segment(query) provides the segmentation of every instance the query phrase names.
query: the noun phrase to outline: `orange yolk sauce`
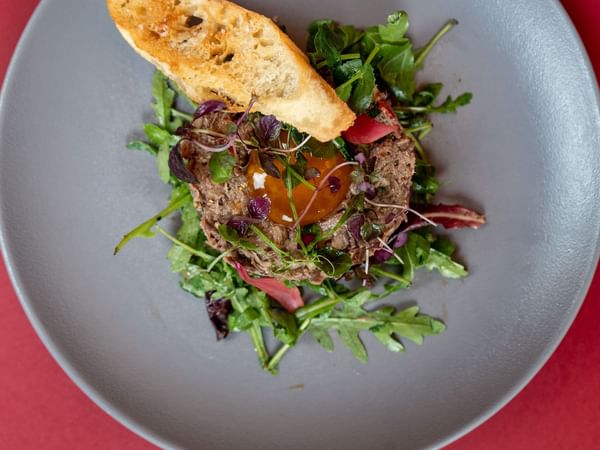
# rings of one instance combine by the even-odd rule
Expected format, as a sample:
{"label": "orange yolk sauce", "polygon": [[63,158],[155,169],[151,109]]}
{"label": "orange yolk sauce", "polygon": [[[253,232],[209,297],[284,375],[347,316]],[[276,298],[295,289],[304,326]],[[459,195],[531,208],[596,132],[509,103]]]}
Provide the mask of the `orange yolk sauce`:
{"label": "orange yolk sauce", "polygon": [[[267,174],[262,167],[256,152],[253,152],[250,158],[250,162],[247,170],[247,183],[249,191],[252,197],[264,196],[271,201],[271,210],[268,217],[273,222],[291,227],[295,221],[291,207],[284,175],[285,167],[283,163],[277,159],[273,161],[283,178],[277,178]],[[340,180],[340,189],[334,193],[330,188],[327,181],[317,194],[315,200],[299,224],[305,226],[318,222],[337,210],[339,206],[345,199],[351,183],[350,175],[352,171],[352,166],[343,166],[330,175]],[[297,216],[301,216],[324,177],[334,168],[345,161],[341,154],[328,158],[318,158],[307,153],[303,156],[307,159],[306,168],[316,168],[320,175],[307,181],[316,188],[311,189],[302,183],[298,183],[292,190],[292,196]]]}

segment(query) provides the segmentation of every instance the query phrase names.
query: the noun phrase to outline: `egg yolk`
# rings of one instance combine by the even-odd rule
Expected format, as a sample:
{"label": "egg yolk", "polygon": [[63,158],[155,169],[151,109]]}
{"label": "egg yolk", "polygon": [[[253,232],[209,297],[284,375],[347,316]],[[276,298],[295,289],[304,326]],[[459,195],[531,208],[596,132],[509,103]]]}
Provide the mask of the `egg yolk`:
{"label": "egg yolk", "polygon": [[[278,179],[266,173],[260,163],[257,152],[253,152],[250,158],[250,162],[247,171],[247,182],[250,193],[253,197],[263,196],[268,198],[271,203],[270,220],[281,225],[291,226],[296,222],[290,203],[285,177],[285,165],[276,158],[273,162],[283,177]],[[340,188],[335,193],[326,182],[316,196],[315,200],[300,222],[301,227],[318,222],[334,212],[345,199],[351,183],[350,177],[351,167],[343,166],[330,175],[337,178],[340,182]],[[292,190],[292,200],[298,217],[303,214],[311,199],[324,177],[338,165],[344,162],[343,156],[339,154],[330,158],[319,158],[306,153],[305,157],[307,161],[305,168],[315,168],[319,175],[307,181],[314,189],[310,188],[302,183],[298,183]]]}

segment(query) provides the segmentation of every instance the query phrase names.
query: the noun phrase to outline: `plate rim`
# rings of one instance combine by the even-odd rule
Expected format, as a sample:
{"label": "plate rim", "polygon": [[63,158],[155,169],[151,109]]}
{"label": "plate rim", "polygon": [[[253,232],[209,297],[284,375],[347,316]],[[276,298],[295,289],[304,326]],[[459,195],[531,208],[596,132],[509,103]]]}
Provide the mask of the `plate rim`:
{"label": "plate rim", "polygon": [[[0,249],[10,281],[25,315],[44,346],[62,370],[77,387],[81,391],[114,420],[150,443],[161,448],[178,448],[133,417],[123,412],[90,382],[80,372],[61,352],[60,347],[50,335],[35,312],[30,300],[24,293],[24,283],[19,273],[7,243],[6,221],[0,207]],[[600,256],[600,232],[596,239],[594,262],[587,267],[585,278],[571,304],[572,309],[564,319],[560,329],[545,350],[538,355],[525,373],[513,381],[512,385],[500,398],[496,399],[494,405],[459,427],[453,432],[431,444],[429,448],[442,448],[465,436],[495,415],[522,391],[540,371],[557,349],[570,329],[584,302],[597,269]],[[47,9],[54,3],[50,0],[40,0],[25,27],[11,56],[0,93],[0,137],[2,132],[8,93],[17,75],[17,67],[24,54],[24,48],[31,35]],[[600,87],[588,52],[572,20],[560,0],[549,0],[549,7],[554,7],[565,22],[588,74],[595,87],[594,92],[596,109],[600,117]],[[2,194],[0,190],[0,204]]]}

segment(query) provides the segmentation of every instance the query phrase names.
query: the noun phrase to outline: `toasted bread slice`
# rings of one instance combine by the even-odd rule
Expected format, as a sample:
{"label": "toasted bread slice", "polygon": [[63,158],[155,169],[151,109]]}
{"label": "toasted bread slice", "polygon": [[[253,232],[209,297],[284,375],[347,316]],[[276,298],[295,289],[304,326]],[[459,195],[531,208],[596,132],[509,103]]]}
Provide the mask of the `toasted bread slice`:
{"label": "toasted bread slice", "polygon": [[272,115],[321,141],[328,141],[338,136],[354,122],[355,115],[310,65],[305,55],[272,20],[225,0],[107,0],[108,9],[119,30],[134,49],[177,83],[188,96],[199,103],[212,98],[224,100],[232,110],[240,111],[245,109],[253,96],[256,100],[253,110]]}

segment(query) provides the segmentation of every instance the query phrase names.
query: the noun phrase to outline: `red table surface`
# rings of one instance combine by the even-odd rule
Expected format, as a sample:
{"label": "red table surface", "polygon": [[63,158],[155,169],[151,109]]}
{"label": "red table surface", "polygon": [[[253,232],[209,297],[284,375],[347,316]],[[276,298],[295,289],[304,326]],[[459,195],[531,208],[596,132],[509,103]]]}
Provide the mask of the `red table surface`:
{"label": "red table surface", "polygon": [[[0,261],[0,449],[145,449],[154,447],[116,422],[89,400],[70,380],[48,353],[34,332],[19,304],[3,265]],[[586,300],[573,326],[556,352],[532,382],[511,402],[485,424],[449,447],[455,450],[480,449],[600,449],[600,327],[597,322],[600,315],[600,269],[596,275]],[[38,0],[0,0],[0,78],[2,78],[21,32]],[[563,2],[586,44],[598,75],[600,71],[600,0],[564,0]]]}

